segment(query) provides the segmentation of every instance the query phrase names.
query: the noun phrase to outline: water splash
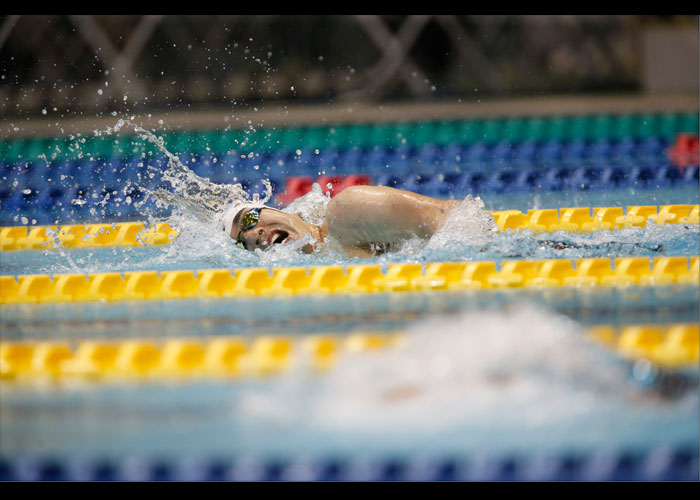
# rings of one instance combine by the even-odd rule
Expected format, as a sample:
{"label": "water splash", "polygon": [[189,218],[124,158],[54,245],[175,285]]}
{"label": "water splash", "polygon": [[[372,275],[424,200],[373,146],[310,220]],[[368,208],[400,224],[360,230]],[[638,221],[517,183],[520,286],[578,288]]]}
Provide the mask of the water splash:
{"label": "water splash", "polygon": [[[357,437],[380,436],[384,443],[394,437],[403,445],[407,436],[420,441],[420,446],[455,445],[457,436],[466,444],[477,447],[524,445],[527,449],[549,445],[564,439],[579,446],[607,446],[655,418],[657,426],[673,415],[697,425],[697,392],[676,401],[666,401],[632,381],[624,364],[612,361],[612,353],[587,339],[581,325],[567,317],[529,304],[519,304],[510,308],[476,309],[449,316],[434,316],[415,323],[402,332],[403,345],[370,353],[343,353],[334,369],[319,379],[313,390],[309,390],[309,378],[300,370],[263,391],[253,391],[240,400],[239,417],[283,428],[309,427],[319,432],[325,430]],[[652,437],[663,441],[663,431]],[[427,444],[421,437],[430,437]]]}
{"label": "water splash", "polygon": [[[180,237],[148,260],[149,265],[171,267],[178,262],[182,265],[198,262],[203,264],[232,267],[342,264],[359,259],[349,259],[332,237],[317,247],[317,252],[308,255],[298,250],[309,241],[272,247],[266,251],[245,252],[235,247],[216,226],[227,205],[232,202],[258,202],[268,204],[272,199],[272,185],[266,180],[262,181],[265,186],[265,194],[249,194],[240,183],[215,183],[196,174],[165,146],[164,139],[126,119],[120,119],[114,126],[102,131],[95,131],[95,135],[114,135],[127,128],[132,128],[140,139],[154,145],[167,159],[167,168],[162,170],[143,162],[149,176],[158,176],[171,187],[150,190],[137,186],[147,194],[143,200],[128,202],[127,190],[138,180],[127,179],[122,190],[128,203],[132,203],[150,223],[157,222],[160,209],[173,209],[165,220],[178,230]],[[428,240],[413,238],[398,246],[395,251],[369,260],[390,263],[397,261],[413,262],[478,260],[531,258],[535,259],[621,256],[694,255],[700,250],[697,225],[670,225],[658,226],[652,223],[643,228],[635,227],[614,231],[600,231],[590,234],[579,234],[563,232],[535,234],[527,230],[496,232],[493,217],[484,210],[484,201],[467,195],[451,212],[442,228]],[[309,224],[320,225],[325,217],[327,206],[331,199],[316,183],[309,192],[281,210],[298,215]],[[156,210],[150,213],[148,201],[155,202]],[[105,196],[103,204],[116,201]]]}
{"label": "water splash", "polygon": [[212,182],[209,178],[200,177],[181,162],[178,156],[167,149],[162,138],[126,119],[120,119],[114,127],[109,127],[103,132],[109,135],[117,133],[126,126],[133,128],[140,138],[152,144],[165,155],[168,160],[168,168],[163,171],[151,168],[161,175],[162,180],[169,183],[172,189],[168,190],[159,188],[152,191],[145,188],[147,196],[135,206],[139,208],[143,207],[149,198],[153,199],[159,208],[166,208],[173,207],[182,213],[196,217],[200,221],[208,225],[216,224],[230,203],[243,202],[257,202],[266,203],[272,196],[272,187],[269,181],[263,180],[266,190],[265,195],[262,200],[257,192],[251,197],[240,183],[230,184]]}

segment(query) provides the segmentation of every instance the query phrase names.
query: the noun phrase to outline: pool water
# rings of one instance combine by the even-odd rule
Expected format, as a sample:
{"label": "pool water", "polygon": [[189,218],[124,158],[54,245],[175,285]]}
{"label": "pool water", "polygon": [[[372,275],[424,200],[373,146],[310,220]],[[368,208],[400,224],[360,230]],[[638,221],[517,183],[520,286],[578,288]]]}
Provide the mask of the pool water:
{"label": "pool water", "polygon": [[[640,381],[631,365],[586,335],[592,325],[699,323],[700,285],[692,284],[645,288],[539,289],[384,293],[354,296],[316,296],[33,305],[2,305],[2,340],[66,340],[74,344],[83,339],[159,339],[273,335],[350,334],[360,332],[399,332],[404,342],[400,347],[369,352],[346,352],[328,374],[312,374],[301,364],[278,376],[237,380],[143,381],[139,382],[37,381],[28,388],[5,383],[0,398],[0,457],[54,457],[67,462],[109,457],[120,461],[139,479],[149,461],[162,459],[176,463],[216,456],[237,461],[228,478],[260,479],[260,468],[271,461],[290,461],[297,465],[291,479],[313,477],[314,464],[335,459],[350,462],[345,478],[368,479],[374,463],[407,456],[417,468],[411,478],[421,478],[420,467],[446,457],[473,462],[465,478],[484,479],[491,459],[506,457],[527,466],[547,457],[601,456],[593,469],[580,471],[578,479],[606,478],[605,458],[618,453],[681,449],[690,455],[689,477],[697,479],[699,402],[696,370],[685,377],[685,390],[665,393]],[[527,230],[496,232],[476,238],[469,234],[443,234],[428,241],[409,240],[395,253],[364,259],[349,259],[330,245],[324,252],[307,255],[285,247],[247,253],[187,211],[176,211],[166,218],[180,233],[174,241],[164,246],[13,251],[0,253],[0,275],[265,267],[447,262],[495,260],[643,256],[699,256],[700,232],[697,224],[665,224],[583,234],[561,232],[535,234]],[[617,190],[491,195],[483,198],[484,210],[677,204],[698,204],[698,187],[651,190]],[[572,247],[558,249],[543,240],[566,243]]]}

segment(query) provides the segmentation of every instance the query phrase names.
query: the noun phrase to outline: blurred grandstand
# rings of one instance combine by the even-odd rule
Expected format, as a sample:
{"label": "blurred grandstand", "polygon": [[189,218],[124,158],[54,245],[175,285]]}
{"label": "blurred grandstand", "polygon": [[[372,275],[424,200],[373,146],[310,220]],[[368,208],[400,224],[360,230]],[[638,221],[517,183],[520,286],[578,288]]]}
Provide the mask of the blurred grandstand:
{"label": "blurred grandstand", "polygon": [[[14,123],[32,118],[85,118],[119,113],[142,114],[150,112],[255,109],[276,106],[361,102],[386,103],[401,101],[442,102],[475,102],[485,99],[576,94],[631,93],[659,90],[697,95],[697,16],[526,16],[518,15],[476,16],[404,15],[400,16],[224,15],[6,15],[0,17],[0,112],[3,120]],[[691,75],[688,83],[682,83],[684,75],[674,74],[676,88],[649,79],[660,71],[649,71],[650,57],[669,60],[649,45],[649,33],[660,30],[685,36],[678,42],[661,37],[654,47],[671,43],[679,72]],[[4,127],[5,134],[21,133],[21,127]]]}

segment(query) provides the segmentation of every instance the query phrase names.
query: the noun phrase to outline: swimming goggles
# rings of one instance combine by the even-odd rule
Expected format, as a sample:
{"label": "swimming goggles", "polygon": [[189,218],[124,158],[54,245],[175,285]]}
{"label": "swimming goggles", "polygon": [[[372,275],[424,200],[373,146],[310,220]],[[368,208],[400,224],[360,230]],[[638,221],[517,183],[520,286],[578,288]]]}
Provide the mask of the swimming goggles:
{"label": "swimming goggles", "polygon": [[241,248],[247,250],[247,245],[246,247],[245,241],[240,239],[241,233],[248,230],[254,228],[258,224],[259,220],[259,209],[253,208],[246,212],[243,216],[241,220],[241,228],[238,234],[236,241],[236,245]]}

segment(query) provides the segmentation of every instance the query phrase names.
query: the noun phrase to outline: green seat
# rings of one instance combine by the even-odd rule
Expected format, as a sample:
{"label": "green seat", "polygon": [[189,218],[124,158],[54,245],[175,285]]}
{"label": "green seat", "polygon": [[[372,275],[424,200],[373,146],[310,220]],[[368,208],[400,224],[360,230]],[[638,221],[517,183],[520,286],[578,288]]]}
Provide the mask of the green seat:
{"label": "green seat", "polygon": [[505,130],[506,120],[499,118],[491,118],[483,121],[482,137],[481,140],[488,144],[495,144],[501,141],[505,136]]}
{"label": "green seat", "polygon": [[22,160],[36,160],[43,156],[50,159],[53,152],[51,145],[52,139],[41,137],[25,138],[21,142],[21,148],[18,153],[21,154]]}
{"label": "green seat", "polygon": [[554,116],[549,119],[547,130],[545,131],[546,136],[541,139],[543,140],[552,141],[565,141],[569,135],[569,127],[571,123],[570,117],[566,116]]}
{"label": "green seat", "polygon": [[434,137],[434,143],[441,148],[458,142],[457,139],[457,126],[455,121],[440,121],[435,124]]}
{"label": "green seat", "polygon": [[283,136],[283,132],[276,128],[264,128],[259,130],[258,129],[257,140],[257,144],[261,152],[266,153],[273,153],[280,150]]}
{"label": "green seat", "polygon": [[239,151],[240,134],[240,130],[232,130],[230,129],[219,132],[218,137],[216,141],[216,152],[222,155],[226,155],[230,151]]}
{"label": "green seat", "polygon": [[112,157],[117,146],[114,136],[93,136],[92,137],[88,137],[83,145],[83,154],[87,157],[97,159],[108,159]]}
{"label": "green seat", "polygon": [[635,134],[635,123],[636,121],[633,115],[629,114],[620,114],[613,118],[613,124],[611,134],[611,138],[615,140],[621,140],[627,138],[633,138]]}
{"label": "green seat", "polygon": [[328,127],[320,126],[307,126],[309,127],[304,127],[301,133],[301,150],[310,150],[312,151],[317,149],[320,151],[329,148],[329,131]]}
{"label": "green seat", "polygon": [[615,119],[612,115],[604,114],[594,116],[592,120],[591,135],[590,139],[594,140],[607,139],[612,138],[615,126]]}
{"label": "green seat", "polygon": [[658,135],[659,121],[658,115],[653,113],[639,114],[635,118],[633,129],[633,136],[638,139],[645,140]]}
{"label": "green seat", "polygon": [[667,139],[671,140],[675,139],[678,128],[679,121],[680,116],[676,113],[663,113],[659,118],[659,135]]}
{"label": "green seat", "polygon": [[291,127],[280,129],[281,134],[280,139],[280,148],[285,151],[290,151],[292,152],[301,149],[303,145],[303,129],[296,127]]}
{"label": "green seat", "polygon": [[68,159],[76,159],[78,154],[71,150],[73,146],[72,141],[68,138],[58,137],[49,140],[46,144],[47,158],[52,161],[56,161]]}
{"label": "green seat", "polygon": [[530,125],[529,121],[521,117],[513,117],[513,118],[504,119],[502,136],[498,140],[497,142],[506,141],[512,144],[516,144],[524,141],[525,138],[529,138],[530,133],[529,126]]}
{"label": "green seat", "polygon": [[413,144],[413,135],[414,133],[413,124],[409,122],[402,122],[395,122],[392,127],[392,134],[395,146],[398,147],[404,146],[408,146]]}
{"label": "green seat", "polygon": [[677,133],[690,133],[699,134],[699,114],[695,112],[687,112],[689,113],[684,113],[680,116],[679,121]]}
{"label": "green seat", "polygon": [[197,141],[198,147],[198,151],[205,153],[211,154],[217,151],[218,149],[219,133],[215,130],[202,130],[199,134]]}
{"label": "green seat", "polygon": [[436,122],[415,122],[411,124],[411,130],[409,133],[408,142],[410,146],[419,148],[424,146],[427,144],[433,144],[436,130]]}
{"label": "green seat", "polygon": [[353,124],[348,127],[347,131],[345,148],[349,149],[355,147],[363,149],[371,146],[370,135],[370,128],[367,124],[361,123],[363,124]]}
{"label": "green seat", "polygon": [[25,147],[25,139],[11,139],[13,140],[6,141],[3,156],[4,160],[9,163],[13,163],[23,158],[24,151]]}
{"label": "green seat", "polygon": [[579,115],[572,118],[570,123],[568,139],[569,141],[580,140],[587,140],[591,139],[592,135],[593,120],[591,116]]}
{"label": "green seat", "polygon": [[396,141],[394,128],[391,124],[381,123],[377,123],[370,128],[368,135],[368,144],[373,147],[376,146],[383,148],[395,147],[399,141]]}
{"label": "green seat", "polygon": [[456,123],[455,128],[455,133],[457,142],[468,147],[481,140],[482,130],[481,123],[475,120],[467,120]]}

